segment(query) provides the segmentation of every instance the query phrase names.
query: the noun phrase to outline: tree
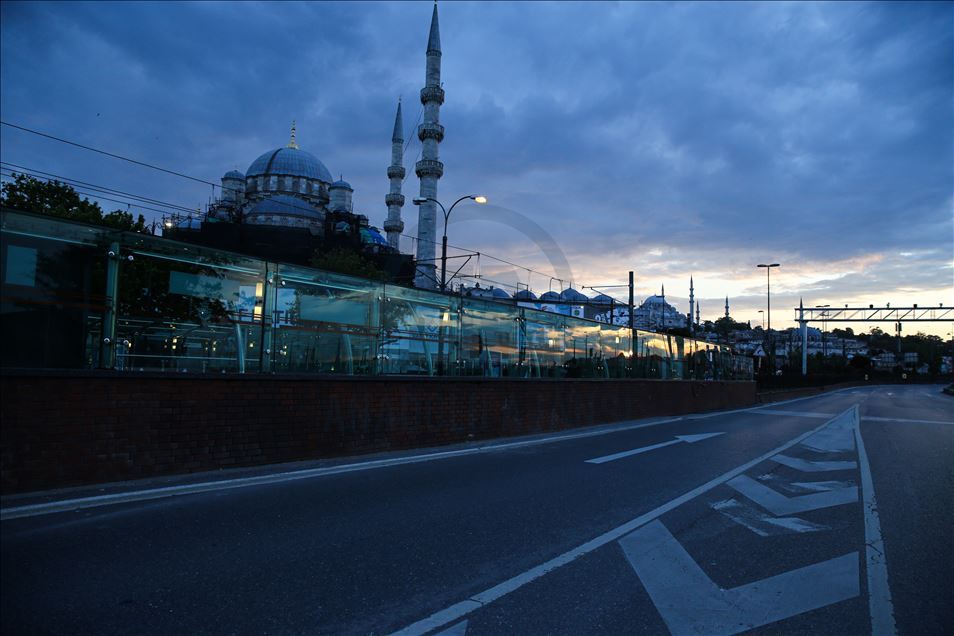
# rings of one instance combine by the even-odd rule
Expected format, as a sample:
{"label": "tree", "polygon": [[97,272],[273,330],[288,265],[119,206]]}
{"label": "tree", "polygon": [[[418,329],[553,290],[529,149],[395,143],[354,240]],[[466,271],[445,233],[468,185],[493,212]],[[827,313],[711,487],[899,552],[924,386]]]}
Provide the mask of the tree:
{"label": "tree", "polygon": [[55,180],[45,181],[26,175],[13,173],[13,180],[3,183],[0,193],[0,205],[14,210],[56,217],[68,220],[106,226],[115,229],[140,232],[146,232],[145,217],[141,214],[134,221],[132,213],[116,210],[104,215],[99,205],[81,196],[70,186]]}
{"label": "tree", "polygon": [[316,252],[311,260],[311,264],[318,269],[374,280],[383,281],[388,279],[387,274],[376,266],[373,262],[354,250],[341,248],[336,248],[326,252]]}

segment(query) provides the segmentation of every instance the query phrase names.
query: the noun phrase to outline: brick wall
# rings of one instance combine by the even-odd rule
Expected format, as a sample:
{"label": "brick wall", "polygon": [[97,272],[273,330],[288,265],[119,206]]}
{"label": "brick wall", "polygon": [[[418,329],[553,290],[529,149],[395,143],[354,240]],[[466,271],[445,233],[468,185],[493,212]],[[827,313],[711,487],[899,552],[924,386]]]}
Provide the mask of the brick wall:
{"label": "brick wall", "polygon": [[220,378],[150,374],[5,372],[0,381],[2,389],[0,456],[3,494],[241,466],[359,454],[550,431],[637,418],[752,405],[757,397],[754,382],[706,382],[639,380],[472,379],[468,378],[230,376]]}

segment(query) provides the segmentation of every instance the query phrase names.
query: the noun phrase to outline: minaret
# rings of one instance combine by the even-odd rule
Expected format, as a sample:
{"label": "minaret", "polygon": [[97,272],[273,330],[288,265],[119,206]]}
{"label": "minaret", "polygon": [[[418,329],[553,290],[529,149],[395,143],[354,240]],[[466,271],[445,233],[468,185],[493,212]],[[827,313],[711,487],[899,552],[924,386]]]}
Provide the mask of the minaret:
{"label": "minaret", "polygon": [[[438,146],[444,135],[444,128],[439,123],[439,109],[444,100],[444,91],[441,87],[440,75],[441,67],[441,56],[437,4],[435,0],[426,53],[426,82],[420,96],[424,108],[423,122],[418,129],[418,136],[422,143],[422,159],[415,164],[416,173],[420,180],[420,198],[437,199],[437,183],[443,173],[443,165],[439,160]],[[417,255],[417,269],[414,286],[433,289],[437,287],[435,258],[436,250],[436,204],[432,201],[426,201],[419,206]]]}
{"label": "minaret", "polygon": [[403,166],[403,125],[401,103],[399,98],[392,136],[392,151],[391,164],[386,171],[390,182],[390,190],[385,199],[388,209],[388,215],[383,227],[386,232],[389,245],[399,251],[400,236],[404,229],[404,225],[401,215],[401,210],[405,202],[405,198],[401,191],[406,172]]}
{"label": "minaret", "polygon": [[702,324],[700,314],[701,316],[701,303],[697,303],[696,306],[696,323],[700,325]]}
{"label": "minaret", "polygon": [[298,149],[299,147],[296,141],[296,123],[293,119],[292,123],[291,128],[290,140],[286,147],[294,149]]}
{"label": "minaret", "polygon": [[688,327],[691,334],[693,330],[693,315],[695,306],[694,295],[694,287],[693,278],[691,275],[690,280],[690,294],[689,298]]}
{"label": "minaret", "polygon": [[725,317],[728,318],[730,317],[729,310],[729,301],[727,296],[726,295],[725,304]]}

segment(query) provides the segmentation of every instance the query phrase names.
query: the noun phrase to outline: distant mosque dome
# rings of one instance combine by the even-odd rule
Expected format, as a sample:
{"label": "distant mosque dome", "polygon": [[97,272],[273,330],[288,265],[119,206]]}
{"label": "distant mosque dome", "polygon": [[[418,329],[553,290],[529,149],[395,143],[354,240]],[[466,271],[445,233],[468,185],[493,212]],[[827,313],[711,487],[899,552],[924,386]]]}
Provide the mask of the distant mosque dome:
{"label": "distant mosque dome", "polygon": [[613,298],[608,295],[601,293],[592,298],[590,302],[601,304],[609,304],[613,303]]}
{"label": "distant mosque dome", "polygon": [[549,291],[542,294],[539,298],[540,301],[549,302],[560,301],[560,294],[553,291]]}
{"label": "distant mosque dome", "polygon": [[642,304],[644,306],[655,305],[664,306],[669,304],[665,301],[665,297],[660,295],[654,295],[647,298]]}
{"label": "distant mosque dome", "polygon": [[499,299],[510,299],[511,297],[509,293],[502,289],[498,288],[491,288],[491,297]]}
{"label": "distant mosque dome", "polygon": [[589,300],[585,295],[576,290],[571,287],[563,291],[560,295],[560,299],[565,301],[576,302],[585,302]]}
{"label": "distant mosque dome", "polygon": [[331,184],[329,189],[336,188],[340,188],[354,191],[353,190],[352,186],[347,182],[341,179],[340,179]]}
{"label": "distant mosque dome", "polygon": [[250,178],[262,176],[283,176],[300,177],[319,180],[325,183],[330,183],[334,180],[329,170],[319,159],[310,153],[295,147],[285,146],[267,152],[259,156],[249,167],[244,176]]}
{"label": "distant mosque dome", "polygon": [[533,301],[537,299],[537,296],[533,292],[528,289],[522,289],[514,293],[513,299],[517,300],[524,301]]}
{"label": "distant mosque dome", "polygon": [[232,179],[245,180],[246,175],[241,172],[237,170],[231,170],[222,177],[225,179]]}

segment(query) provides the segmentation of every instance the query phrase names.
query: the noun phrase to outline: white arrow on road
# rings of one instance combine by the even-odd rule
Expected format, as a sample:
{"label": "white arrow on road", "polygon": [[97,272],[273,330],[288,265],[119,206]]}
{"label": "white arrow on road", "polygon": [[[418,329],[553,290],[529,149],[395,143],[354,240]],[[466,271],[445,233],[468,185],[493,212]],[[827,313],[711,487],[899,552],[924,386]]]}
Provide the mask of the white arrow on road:
{"label": "white arrow on road", "polygon": [[716,585],[660,521],[656,520],[620,539],[619,543],[670,631],[676,636],[695,634],[736,634],[857,596],[860,592],[859,554],[855,552],[780,574],[731,589],[723,589]]}
{"label": "white arrow on road", "polygon": [[683,435],[675,436],[675,439],[665,442],[600,457],[584,461],[585,463],[600,464],[643,453],[683,442],[692,443],[720,435],[724,434],[724,432],[709,433],[692,435]]}

